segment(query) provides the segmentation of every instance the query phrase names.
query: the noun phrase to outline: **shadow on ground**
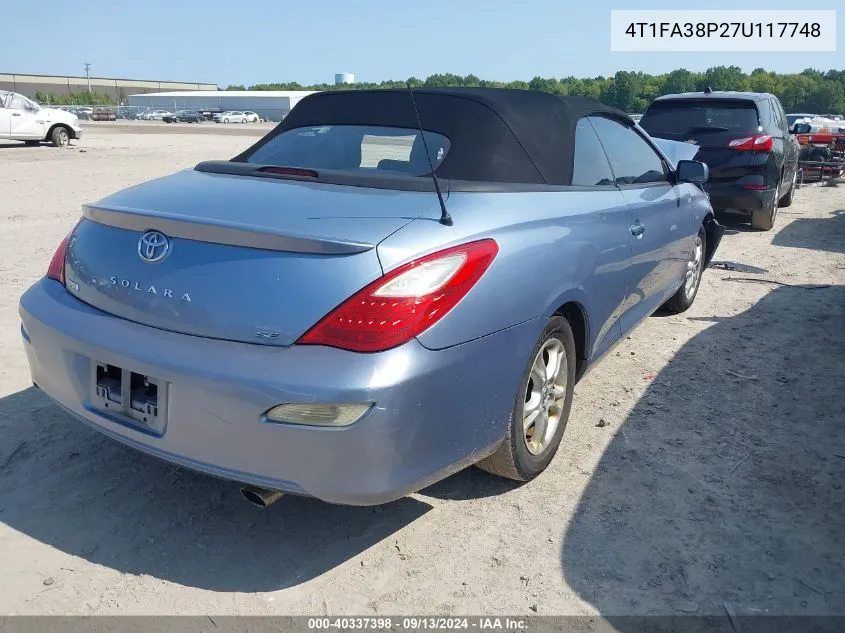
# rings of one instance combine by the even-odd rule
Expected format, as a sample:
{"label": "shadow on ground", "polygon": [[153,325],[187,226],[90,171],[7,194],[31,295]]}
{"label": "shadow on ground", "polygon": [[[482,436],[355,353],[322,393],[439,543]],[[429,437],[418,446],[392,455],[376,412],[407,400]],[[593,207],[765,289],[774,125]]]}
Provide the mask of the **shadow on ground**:
{"label": "shadow on ground", "polygon": [[838,210],[832,212],[828,218],[797,218],[780,230],[772,241],[773,245],[816,250],[839,253],[845,253],[845,210]]}
{"label": "shadow on ground", "polygon": [[725,602],[739,614],[845,614],[845,459],[845,286],[778,287],[750,309],[734,317],[708,318],[714,324],[685,344],[654,379],[605,452],[565,534],[562,556],[563,573],[570,586],[603,615],[662,614],[726,614]]}
{"label": "shadow on ground", "polygon": [[70,418],[34,387],[0,400],[0,520],[17,531],[67,553],[122,572],[149,575],[176,583],[218,591],[270,591],[293,586],[311,579],[352,558],[425,514],[431,506],[409,497],[381,507],[352,507],[331,505],[307,498],[285,497],[267,511],[251,507],[241,498],[236,484],[194,473],[131,450],[102,436]]}

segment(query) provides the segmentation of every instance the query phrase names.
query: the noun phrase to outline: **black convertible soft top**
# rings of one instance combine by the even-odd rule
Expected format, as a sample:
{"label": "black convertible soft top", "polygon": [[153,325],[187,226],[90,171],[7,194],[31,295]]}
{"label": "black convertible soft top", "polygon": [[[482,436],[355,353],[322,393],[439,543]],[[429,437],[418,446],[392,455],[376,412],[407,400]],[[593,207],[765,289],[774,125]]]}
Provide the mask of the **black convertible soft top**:
{"label": "black convertible soft top", "polygon": [[[523,90],[488,88],[451,88],[447,89],[414,89],[414,93],[423,129],[447,136],[452,146],[435,172],[442,178],[465,181],[557,185],[571,185],[576,123],[584,116],[602,114],[632,125],[633,121],[627,114],[591,99],[580,97],[561,97],[547,93]],[[233,160],[242,163],[257,149],[282,132],[296,128],[326,125],[367,125],[418,129],[418,123],[408,90],[352,90],[314,93],[302,99],[273,131]]]}

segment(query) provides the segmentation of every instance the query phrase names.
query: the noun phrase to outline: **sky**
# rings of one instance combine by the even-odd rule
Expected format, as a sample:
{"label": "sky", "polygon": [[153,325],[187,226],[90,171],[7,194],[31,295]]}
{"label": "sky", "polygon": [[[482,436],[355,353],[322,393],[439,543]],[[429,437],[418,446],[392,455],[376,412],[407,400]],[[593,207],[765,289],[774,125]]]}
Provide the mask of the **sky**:
{"label": "sky", "polygon": [[267,2],[262,0],[147,0],[106,3],[83,0],[0,0],[0,20],[13,28],[0,28],[0,73],[84,75],[84,62],[91,62],[91,76],[217,83],[221,85],[296,81],[305,84],[333,82],[335,73],[351,71],[359,82],[424,77],[436,73],[474,74],[483,79],[505,81],[546,77],[611,75],[622,69],[657,74],[681,67],[699,71],[715,65],[737,65],[749,72],[758,66],[779,72],[798,72],[808,67],[845,69],[845,11],[839,11],[837,30],[838,52],[814,53],[623,53],[610,51],[610,9],[730,8],[737,9],[836,9],[838,2],[816,2],[812,0],[714,1],[698,4],[661,0],[616,3],[554,0],[329,0]]}

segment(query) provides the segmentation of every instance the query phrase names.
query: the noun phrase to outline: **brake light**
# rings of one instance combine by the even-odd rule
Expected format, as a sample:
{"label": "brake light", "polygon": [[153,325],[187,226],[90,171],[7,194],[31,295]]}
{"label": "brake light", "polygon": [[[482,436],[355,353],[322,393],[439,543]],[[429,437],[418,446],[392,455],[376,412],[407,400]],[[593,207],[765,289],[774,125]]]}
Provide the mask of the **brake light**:
{"label": "brake light", "polygon": [[70,234],[68,234],[60,243],[51,260],[48,268],[46,276],[59,282],[65,285],[65,262],[67,247],[69,242]]}
{"label": "brake light", "polygon": [[758,134],[733,140],[729,142],[728,147],[736,150],[747,151],[754,151],[769,152],[773,151],[774,140],[773,136],[765,134]]}
{"label": "brake light", "polygon": [[485,239],[436,252],[408,263],[390,272],[368,285],[334,309],[299,339],[298,344],[324,345],[357,352],[379,352],[398,346],[417,336],[443,318],[475,285],[490,265],[498,252],[498,245],[493,239]]}
{"label": "brake light", "polygon": [[318,174],[315,170],[292,167],[266,166],[268,167],[263,167],[258,170],[259,172],[293,176],[299,177],[318,178]]}

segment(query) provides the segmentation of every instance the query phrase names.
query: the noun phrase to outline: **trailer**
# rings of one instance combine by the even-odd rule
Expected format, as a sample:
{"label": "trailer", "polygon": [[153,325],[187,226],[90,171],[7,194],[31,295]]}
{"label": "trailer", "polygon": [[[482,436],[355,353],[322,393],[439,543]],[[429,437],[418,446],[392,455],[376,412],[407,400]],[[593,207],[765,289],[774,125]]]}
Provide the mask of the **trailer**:
{"label": "trailer", "polygon": [[796,124],[796,139],[801,146],[799,157],[799,186],[804,186],[812,183],[825,184],[835,186],[845,173],[845,122],[834,120],[823,120],[815,119],[808,122]]}

